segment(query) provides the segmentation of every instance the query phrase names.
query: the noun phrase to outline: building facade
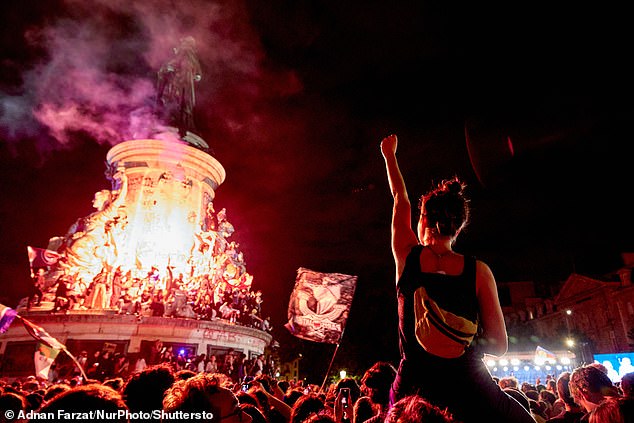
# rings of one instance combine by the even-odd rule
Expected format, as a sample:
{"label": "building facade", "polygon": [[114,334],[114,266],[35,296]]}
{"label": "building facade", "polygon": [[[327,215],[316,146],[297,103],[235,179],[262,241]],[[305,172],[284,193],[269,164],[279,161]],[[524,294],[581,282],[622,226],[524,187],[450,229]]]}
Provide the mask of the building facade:
{"label": "building facade", "polygon": [[530,342],[545,345],[552,350],[568,349],[576,355],[577,364],[592,362],[594,354],[614,354],[634,351],[634,286],[631,281],[631,273],[634,262],[631,254],[623,254],[625,265],[616,271],[599,279],[572,273],[552,298],[538,298],[530,283],[524,282],[501,284],[501,289],[507,292],[503,297],[512,300],[503,307],[509,335],[512,352],[514,339],[519,351],[532,348]]}

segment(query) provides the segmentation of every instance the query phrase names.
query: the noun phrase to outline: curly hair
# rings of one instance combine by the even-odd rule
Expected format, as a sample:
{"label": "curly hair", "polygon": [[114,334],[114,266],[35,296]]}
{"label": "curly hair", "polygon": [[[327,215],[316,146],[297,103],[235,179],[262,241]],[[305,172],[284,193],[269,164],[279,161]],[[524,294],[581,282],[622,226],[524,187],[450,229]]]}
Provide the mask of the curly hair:
{"label": "curly hair", "polygon": [[608,376],[596,367],[591,365],[587,365],[576,368],[570,376],[569,386],[570,392],[575,400],[582,397],[582,394],[586,396],[588,395],[613,396],[617,396],[618,392],[616,387],[612,383]]}
{"label": "curly hair", "polygon": [[218,415],[216,408],[209,400],[209,396],[219,392],[220,388],[220,381],[211,375],[202,373],[187,379],[178,380],[167,390],[163,399],[163,409],[169,412],[178,410],[183,411],[211,411]]}
{"label": "curly hair", "polygon": [[451,179],[444,180],[429,192],[420,197],[419,204],[419,208],[422,214],[426,216],[428,227],[434,229],[441,235],[455,237],[465,228],[469,221],[470,214],[469,201],[464,194],[465,184],[456,176]]}
{"label": "curly hair", "polygon": [[455,421],[452,415],[447,411],[440,408],[418,395],[411,395],[403,398],[394,404],[388,413],[385,423],[416,423],[420,422],[433,423],[454,423]]}

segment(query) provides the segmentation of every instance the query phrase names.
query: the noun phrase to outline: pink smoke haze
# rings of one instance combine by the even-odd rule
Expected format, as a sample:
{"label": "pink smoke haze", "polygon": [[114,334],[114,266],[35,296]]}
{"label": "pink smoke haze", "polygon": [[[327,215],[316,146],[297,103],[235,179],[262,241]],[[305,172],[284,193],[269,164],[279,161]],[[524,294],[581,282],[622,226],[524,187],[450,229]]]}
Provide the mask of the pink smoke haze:
{"label": "pink smoke haze", "polygon": [[41,97],[41,103],[32,111],[37,120],[49,128],[51,135],[63,145],[69,145],[73,132],[87,132],[99,143],[113,145],[125,139],[138,136],[143,137],[148,136],[151,128],[158,124],[148,107],[154,95],[154,87],[149,80],[125,78],[100,73],[94,68],[71,67],[64,78],[50,78],[40,88],[46,90]]}
{"label": "pink smoke haze", "polygon": [[[236,133],[245,129],[265,138],[269,128],[276,124],[271,112],[264,105],[276,98],[292,95],[302,90],[301,83],[291,70],[269,70],[262,65],[264,55],[255,31],[250,27],[248,12],[240,1],[214,2],[199,0],[180,2],[161,0],[149,2],[132,2],[120,0],[101,0],[88,4],[78,0],[66,0],[69,15],[49,22],[49,27],[27,29],[24,36],[29,44],[47,53],[40,62],[23,73],[20,94],[11,96],[0,93],[1,116],[0,124],[12,142],[19,141],[22,136],[38,134],[41,139],[46,131],[54,141],[52,148],[69,148],[76,133],[87,134],[100,144],[113,145],[126,139],[147,138],[161,126],[153,112],[156,101],[157,72],[164,63],[171,59],[181,39],[189,35],[196,40],[196,49],[202,69],[202,80],[196,84],[197,121],[207,125],[221,125],[220,132]],[[40,145],[44,150],[51,147],[51,139],[42,139]]]}

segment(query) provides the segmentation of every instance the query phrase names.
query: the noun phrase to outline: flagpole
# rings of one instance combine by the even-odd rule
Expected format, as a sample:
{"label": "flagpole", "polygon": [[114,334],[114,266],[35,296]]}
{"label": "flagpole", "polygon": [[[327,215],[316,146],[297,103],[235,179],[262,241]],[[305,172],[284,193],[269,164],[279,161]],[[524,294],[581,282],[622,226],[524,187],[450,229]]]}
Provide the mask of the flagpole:
{"label": "flagpole", "polygon": [[342,340],[345,329],[345,325],[342,329],[339,339],[337,343],[332,357],[321,386],[320,391],[323,392],[331,369],[333,364],[340,345],[341,340]]}
{"label": "flagpole", "polygon": [[[68,355],[75,364],[79,370],[82,376],[84,382],[85,381],[87,380],[87,377],[84,371],[84,370],[74,355],[69,352],[64,344],[59,343],[59,341],[57,341],[60,345],[59,349]],[[18,314],[16,314],[16,317],[22,321],[22,322],[27,321],[33,325],[30,321],[24,318]],[[55,348],[51,345],[48,345],[53,348]],[[41,340],[39,341],[42,342]]]}
{"label": "flagpole", "polygon": [[[344,324],[341,331],[339,339],[336,344],[336,346],[332,357],[321,386],[320,391],[323,392],[331,369],[335,359],[337,353],[346,328],[345,324]],[[356,276],[352,278],[356,281]]]}
{"label": "flagpole", "polygon": [[327,371],[326,372],[325,377],[322,383],[320,390],[320,392],[324,392],[324,389],[333,363],[340,345],[340,343],[338,342],[335,349],[331,360]]}
{"label": "flagpole", "polygon": [[84,370],[79,362],[76,357],[72,354],[64,347],[62,350],[64,352],[71,358],[77,367],[80,371],[83,379],[84,384],[88,378],[87,377],[84,371]]}

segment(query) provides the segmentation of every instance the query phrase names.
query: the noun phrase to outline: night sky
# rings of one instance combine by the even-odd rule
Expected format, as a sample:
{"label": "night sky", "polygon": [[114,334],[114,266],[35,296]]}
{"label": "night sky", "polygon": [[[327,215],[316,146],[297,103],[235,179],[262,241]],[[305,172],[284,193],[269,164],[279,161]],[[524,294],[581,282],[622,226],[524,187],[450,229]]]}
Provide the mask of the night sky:
{"label": "night sky", "polygon": [[631,60],[633,29],[620,5],[535,2],[517,4],[460,2],[264,1],[49,1],[1,2],[0,57],[0,234],[0,291],[3,303],[15,306],[29,281],[26,245],[45,247],[50,237],[64,234],[76,218],[90,214],[93,192],[109,187],[104,175],[106,153],[110,147],[139,133],[147,109],[153,104],[157,70],[184,35],[195,37],[203,75],[196,87],[196,128],[227,171],[227,180],[216,190],[216,211],[225,206],[256,288],[264,291],[264,312],[272,318],[275,335],[287,355],[304,354],[318,384],[335,347],[295,339],[282,327],[298,267],[359,276],[358,286],[335,366],[364,369],[379,359],[395,360],[398,356],[392,255],[389,246],[391,201],[379,148],[380,139],[393,132],[399,136],[398,155],[411,198],[417,197],[442,179],[458,174],[468,183],[473,220],[454,248],[488,262],[499,282],[534,280],[547,291],[574,272],[599,277],[622,266],[620,252],[634,251],[630,205],[632,190],[631,154],[634,82]]}

